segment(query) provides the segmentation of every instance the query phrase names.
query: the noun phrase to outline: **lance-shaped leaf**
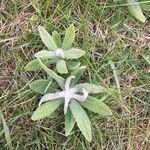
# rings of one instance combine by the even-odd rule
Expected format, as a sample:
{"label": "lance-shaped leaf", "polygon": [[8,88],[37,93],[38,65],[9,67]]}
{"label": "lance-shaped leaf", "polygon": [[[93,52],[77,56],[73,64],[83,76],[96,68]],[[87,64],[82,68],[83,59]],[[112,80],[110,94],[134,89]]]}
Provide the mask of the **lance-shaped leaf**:
{"label": "lance-shaped leaf", "polygon": [[75,59],[79,58],[85,54],[85,51],[75,48],[72,48],[66,51],[65,52],[65,58],[68,59]]}
{"label": "lance-shaped leaf", "polygon": [[40,26],[38,26],[39,33],[41,38],[43,42],[49,50],[53,50],[57,49],[57,46],[54,41],[50,34],[42,27]]}
{"label": "lance-shaped leaf", "polygon": [[66,136],[70,135],[71,132],[75,123],[75,119],[74,119],[72,114],[70,110],[69,108],[65,116],[65,134]]}
{"label": "lance-shaped leaf", "polygon": [[78,68],[79,68],[79,67],[81,63],[80,62],[75,60],[72,60],[67,62],[67,66],[68,70],[74,70]]}
{"label": "lance-shaped leaf", "polygon": [[36,109],[31,118],[33,120],[37,120],[42,119],[46,117],[51,115],[63,102],[63,100],[59,99],[57,100],[52,100],[48,102],[45,103]]}
{"label": "lance-shaped leaf", "polygon": [[82,105],[82,106],[90,110],[90,111],[94,111],[92,112],[97,113],[104,116],[112,115],[112,113],[109,107],[103,102],[94,97],[88,96],[88,98],[84,101],[79,103]]}
{"label": "lance-shaped leaf", "polygon": [[146,20],[145,16],[143,14],[140,6],[137,1],[138,0],[127,0],[128,6],[128,8],[131,14],[137,19],[142,22],[145,22]]}
{"label": "lance-shaped leaf", "polygon": [[64,89],[64,83],[65,81],[63,77],[62,79],[62,77],[58,75],[50,69],[44,65],[40,59],[39,60],[38,58],[39,62],[46,73],[57,82],[59,86],[63,89]]}
{"label": "lance-shaped leaf", "polygon": [[101,93],[106,91],[106,90],[103,86],[91,84],[89,83],[80,83],[82,84],[78,84],[73,87],[77,87],[79,90],[82,89],[80,90],[84,89],[89,93]]}
{"label": "lance-shaped leaf", "polygon": [[58,48],[59,46],[59,49],[62,45],[61,37],[59,33],[57,31],[53,31],[52,33],[52,37]]}
{"label": "lance-shaped leaf", "polygon": [[29,87],[34,91],[38,93],[43,94],[47,93],[54,92],[54,89],[56,89],[57,85],[53,83],[52,82],[52,81],[41,79],[40,79],[33,81],[30,85],[29,83]]}
{"label": "lance-shaped leaf", "polygon": [[56,68],[56,69],[59,73],[64,74],[68,73],[68,72],[66,64],[66,62],[62,59],[58,60],[57,59]]}
{"label": "lance-shaped leaf", "polygon": [[54,111],[53,114],[52,112],[50,116],[47,116],[49,119],[56,118],[59,116],[59,110]]}
{"label": "lance-shaped leaf", "polygon": [[89,119],[89,118],[84,110],[76,101],[72,100],[69,106],[70,106],[71,111],[75,119],[80,130],[86,139],[87,141],[91,142],[92,138],[91,127],[91,123]]}
{"label": "lance-shaped leaf", "polygon": [[141,0],[139,1],[144,3],[141,4],[141,8],[146,11],[150,11],[150,1],[148,0]]}
{"label": "lance-shaped leaf", "polygon": [[43,58],[47,59],[51,58],[55,59],[56,57],[54,52],[52,51],[42,50],[38,52],[34,55],[36,58]]}
{"label": "lance-shaped leaf", "polygon": [[79,81],[81,77],[84,73],[87,67],[88,66],[82,66],[72,71],[71,74],[76,77],[73,81],[72,84],[72,85],[76,85],[74,84],[78,83],[78,81]]}
{"label": "lance-shaped leaf", "polygon": [[62,46],[63,49],[65,50],[69,49],[74,41],[75,37],[75,31],[73,23],[72,25],[70,25],[68,29],[66,31]]}
{"label": "lance-shaped leaf", "polygon": [[[41,69],[42,68],[38,60],[39,59],[35,59],[31,61],[25,66],[25,70],[28,71],[37,71]],[[55,60],[41,59],[44,65],[48,66],[48,65],[52,64],[57,60]]]}

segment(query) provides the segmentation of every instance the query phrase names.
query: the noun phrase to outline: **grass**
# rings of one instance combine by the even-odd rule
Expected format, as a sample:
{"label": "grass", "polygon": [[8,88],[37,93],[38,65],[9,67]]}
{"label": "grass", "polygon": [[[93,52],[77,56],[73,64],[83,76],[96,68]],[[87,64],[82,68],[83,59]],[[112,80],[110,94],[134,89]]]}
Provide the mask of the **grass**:
{"label": "grass", "polygon": [[[150,66],[143,56],[150,55],[149,18],[150,14],[146,12],[147,22],[143,24],[134,19],[128,12],[126,5],[121,5],[115,4],[110,0],[105,0],[97,1],[93,0],[81,1],[64,0],[54,1],[45,0],[41,1],[11,0],[2,0],[0,8],[0,51],[1,55],[0,60],[0,93],[1,95],[0,100],[2,113],[9,129],[9,133],[11,138],[11,147],[16,150],[21,149],[27,150],[30,149],[36,150],[55,149],[78,149],[123,150],[127,149],[132,150],[145,150],[150,148],[150,123],[149,119],[150,115]],[[37,78],[38,73],[25,72],[24,67],[27,62],[32,59],[33,55],[36,51],[41,50],[44,46],[39,37],[37,30],[38,24],[43,26],[51,33],[54,29],[62,33],[70,23],[74,23],[76,30],[76,41],[74,45],[86,51],[86,56],[81,60],[83,64],[89,65],[86,75],[83,79],[92,83],[98,83],[119,89],[121,96],[119,100],[111,97],[109,97],[104,101],[111,107],[114,117],[103,118],[94,114],[89,114],[92,122],[93,140],[91,143],[86,142],[84,138],[75,126],[72,135],[67,138],[64,135],[64,116],[59,114],[56,118],[50,119],[46,119],[36,122],[31,121],[31,116],[37,105],[39,100],[39,96],[30,91],[27,85],[35,78]],[[5,137],[5,130],[0,119],[0,149],[5,149],[10,148]],[[118,103],[122,101],[131,113],[129,113]],[[109,63],[110,59],[114,63],[115,69]]]}

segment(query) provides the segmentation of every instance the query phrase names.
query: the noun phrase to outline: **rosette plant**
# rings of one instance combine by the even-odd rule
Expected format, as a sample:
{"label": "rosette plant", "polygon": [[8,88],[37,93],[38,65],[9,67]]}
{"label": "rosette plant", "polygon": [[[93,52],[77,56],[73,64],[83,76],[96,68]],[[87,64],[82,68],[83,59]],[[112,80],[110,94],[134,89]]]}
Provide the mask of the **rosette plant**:
{"label": "rosette plant", "polygon": [[[75,84],[76,82],[77,81],[73,82],[76,78],[75,74],[70,75],[66,80],[62,77],[58,75],[46,66],[43,63],[39,58],[39,62],[41,66],[51,79],[53,79],[56,81],[60,88],[57,89],[56,92],[46,92],[39,102],[39,106],[35,111],[32,116],[32,120],[37,120],[42,119],[51,115],[58,107],[64,103],[65,125],[65,133],[67,137],[71,132],[75,123],[77,123],[77,125],[84,136],[89,142],[92,140],[91,124],[90,120],[83,107],[89,110],[104,116],[108,115],[112,115],[112,113],[108,106],[102,101],[99,100],[95,97],[89,95],[96,94],[104,92],[108,92],[107,91],[103,86],[86,83]],[[30,84],[30,88],[41,93],[47,89],[50,85],[40,82],[34,81],[34,82]],[[36,89],[40,87],[42,87],[41,91]],[[81,67],[80,69],[85,67]]]}
{"label": "rosette plant", "polygon": [[[56,64],[56,71],[61,74],[65,74],[68,73],[68,69],[71,70],[72,68],[72,66],[78,66],[80,62],[76,61],[70,62],[70,60],[74,60],[79,58],[85,54],[85,51],[82,50],[77,48],[71,48],[72,43],[74,42],[75,34],[75,30],[73,25],[70,25],[68,29],[66,31],[65,36],[63,42],[61,41],[61,37],[59,33],[56,31],[52,32],[52,37],[43,27],[39,26],[38,29],[41,39],[47,48],[46,50],[42,50],[36,53],[35,56],[36,58],[40,58],[44,60],[44,64],[47,65],[52,64]],[[28,63],[26,67],[26,70],[35,70],[41,67],[39,65],[37,60],[35,60]]]}
{"label": "rosette plant", "polygon": [[[42,119],[46,117],[49,117],[57,112],[59,107],[63,104],[63,110],[65,117],[65,134],[66,136],[70,135],[73,128],[76,123],[82,133],[86,139],[89,143],[92,139],[91,123],[86,111],[89,110],[100,115],[105,116],[112,115],[112,113],[108,106],[102,101],[93,96],[93,94],[104,93],[109,94],[109,90],[102,86],[88,83],[80,83],[80,78],[83,74],[86,69],[86,66],[81,66],[79,61],[68,62],[68,59],[76,59],[82,56],[85,52],[79,49],[71,48],[70,47],[74,40],[74,34],[75,34],[73,25],[70,25],[66,32],[64,40],[62,44],[60,44],[61,42],[59,34],[57,32],[53,32],[52,38],[46,30],[41,27],[39,29],[40,35],[44,43],[50,51],[44,50],[40,51],[35,54],[36,59],[30,62],[25,66],[26,70],[31,71],[41,69],[45,71],[47,75],[47,79],[38,79],[29,84],[29,86],[33,91],[38,93],[42,95],[39,103],[39,107],[36,109],[31,118],[35,121],[36,120]],[[52,63],[56,63],[56,69],[50,69],[48,65]],[[55,71],[62,73],[69,73],[62,76],[58,75]],[[62,45],[62,48],[58,47]],[[66,60],[68,64],[66,66]]]}

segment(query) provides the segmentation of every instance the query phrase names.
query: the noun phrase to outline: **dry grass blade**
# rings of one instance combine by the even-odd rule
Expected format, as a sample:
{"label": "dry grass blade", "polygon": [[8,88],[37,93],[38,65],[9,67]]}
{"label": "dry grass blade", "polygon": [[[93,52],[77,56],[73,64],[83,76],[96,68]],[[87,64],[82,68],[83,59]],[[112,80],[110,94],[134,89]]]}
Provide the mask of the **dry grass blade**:
{"label": "dry grass blade", "polygon": [[116,83],[116,85],[118,92],[119,101],[118,101],[121,106],[128,112],[131,112],[129,110],[122,100],[121,91],[121,87],[120,86],[118,74],[116,70],[116,68],[114,62],[110,60],[109,63],[113,71],[114,76]]}

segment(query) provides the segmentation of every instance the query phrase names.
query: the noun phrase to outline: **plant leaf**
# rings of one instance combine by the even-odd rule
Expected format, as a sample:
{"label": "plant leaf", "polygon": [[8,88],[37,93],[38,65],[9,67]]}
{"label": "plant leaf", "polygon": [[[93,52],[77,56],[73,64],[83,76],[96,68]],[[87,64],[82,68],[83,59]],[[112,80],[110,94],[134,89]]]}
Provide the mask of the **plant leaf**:
{"label": "plant leaf", "polygon": [[75,76],[75,78],[72,83],[72,85],[75,85],[77,83],[79,83],[77,82],[81,79],[80,78],[84,73],[87,67],[86,66],[82,66],[72,71],[71,75]]}
{"label": "plant leaf", "polygon": [[54,58],[52,59],[56,58],[55,53],[51,51],[43,50],[42,50],[38,52],[34,55],[36,58],[46,58],[44,59]]}
{"label": "plant leaf", "polygon": [[65,50],[69,49],[74,41],[75,37],[75,31],[74,26],[72,23],[66,31],[62,46],[63,49]]}
{"label": "plant leaf", "polygon": [[43,94],[47,93],[54,92],[54,89],[56,89],[56,85],[53,83],[51,83],[51,81],[43,79],[39,79],[34,81],[30,84],[29,83],[29,87],[34,91],[38,93]]}
{"label": "plant leaf", "polygon": [[57,31],[53,31],[52,33],[52,37],[58,48],[59,46],[59,49],[62,45],[61,37],[59,33]]}
{"label": "plant leaf", "polygon": [[75,123],[75,119],[74,119],[72,114],[69,108],[65,116],[65,134],[66,136],[70,135],[70,133],[72,130]]}
{"label": "plant leaf", "polygon": [[78,84],[74,86],[82,90],[83,89],[84,89],[89,93],[101,93],[106,91],[104,87],[99,85],[96,85],[88,83],[80,83],[82,84]]}
{"label": "plant leaf", "polygon": [[57,49],[57,46],[54,41],[50,34],[41,26],[38,26],[39,33],[41,38],[43,42],[49,50],[53,50]]}
{"label": "plant leaf", "polygon": [[43,104],[39,107],[36,109],[31,118],[31,119],[35,121],[36,120],[42,119],[46,117],[51,115],[63,102],[63,100],[59,99],[57,100],[52,100],[47,102]]}
{"label": "plant leaf", "polygon": [[89,119],[89,118],[84,110],[76,101],[72,100],[70,103],[70,106],[69,104],[72,113],[75,119],[80,130],[86,139],[87,141],[91,142],[92,138],[91,127],[91,123]]}
{"label": "plant leaf", "polygon": [[140,4],[142,9],[146,11],[150,11],[150,1],[148,0],[140,0],[140,2],[144,2]]}
{"label": "plant leaf", "polygon": [[88,98],[84,101],[79,103],[82,105],[82,106],[88,109],[89,109],[89,110],[104,116],[112,115],[112,113],[109,107],[103,102],[94,97],[88,96]]}
{"label": "plant leaf", "polygon": [[63,77],[62,79],[62,77],[58,75],[50,69],[44,65],[40,59],[38,59],[40,64],[41,64],[41,66],[48,75],[55,80],[62,89],[64,89],[64,83],[65,81]]}
{"label": "plant leaf", "polygon": [[1,111],[1,108],[0,111],[0,115],[1,117],[0,118],[2,118],[2,122],[4,131],[7,144],[10,150],[11,148],[12,150],[12,145],[11,141],[10,132],[4,117]]}
{"label": "plant leaf", "polygon": [[142,22],[145,22],[146,20],[145,16],[144,16],[140,6],[136,0],[127,0],[128,6],[128,8],[131,14],[137,19]]}
{"label": "plant leaf", "polygon": [[85,54],[85,51],[75,48],[72,48],[66,51],[65,52],[65,58],[68,59],[75,59],[79,58]]}
{"label": "plant leaf", "polygon": [[[31,61],[25,66],[25,70],[28,71],[37,71],[41,69],[42,69],[42,68],[38,60],[39,59],[35,59]],[[48,65],[52,64],[57,60],[55,60],[41,59],[44,65],[48,66]]]}
{"label": "plant leaf", "polygon": [[79,68],[79,67],[81,63],[78,61],[72,60],[74,61],[69,61],[67,62],[67,66],[68,70],[73,70]]}
{"label": "plant leaf", "polygon": [[57,59],[56,67],[57,71],[62,74],[64,74],[68,73],[67,66],[66,67],[66,62],[62,59],[58,60]]}
{"label": "plant leaf", "polygon": [[59,111],[57,110],[53,112],[53,114],[52,112],[50,116],[47,117],[50,119],[57,118],[59,115]]}

